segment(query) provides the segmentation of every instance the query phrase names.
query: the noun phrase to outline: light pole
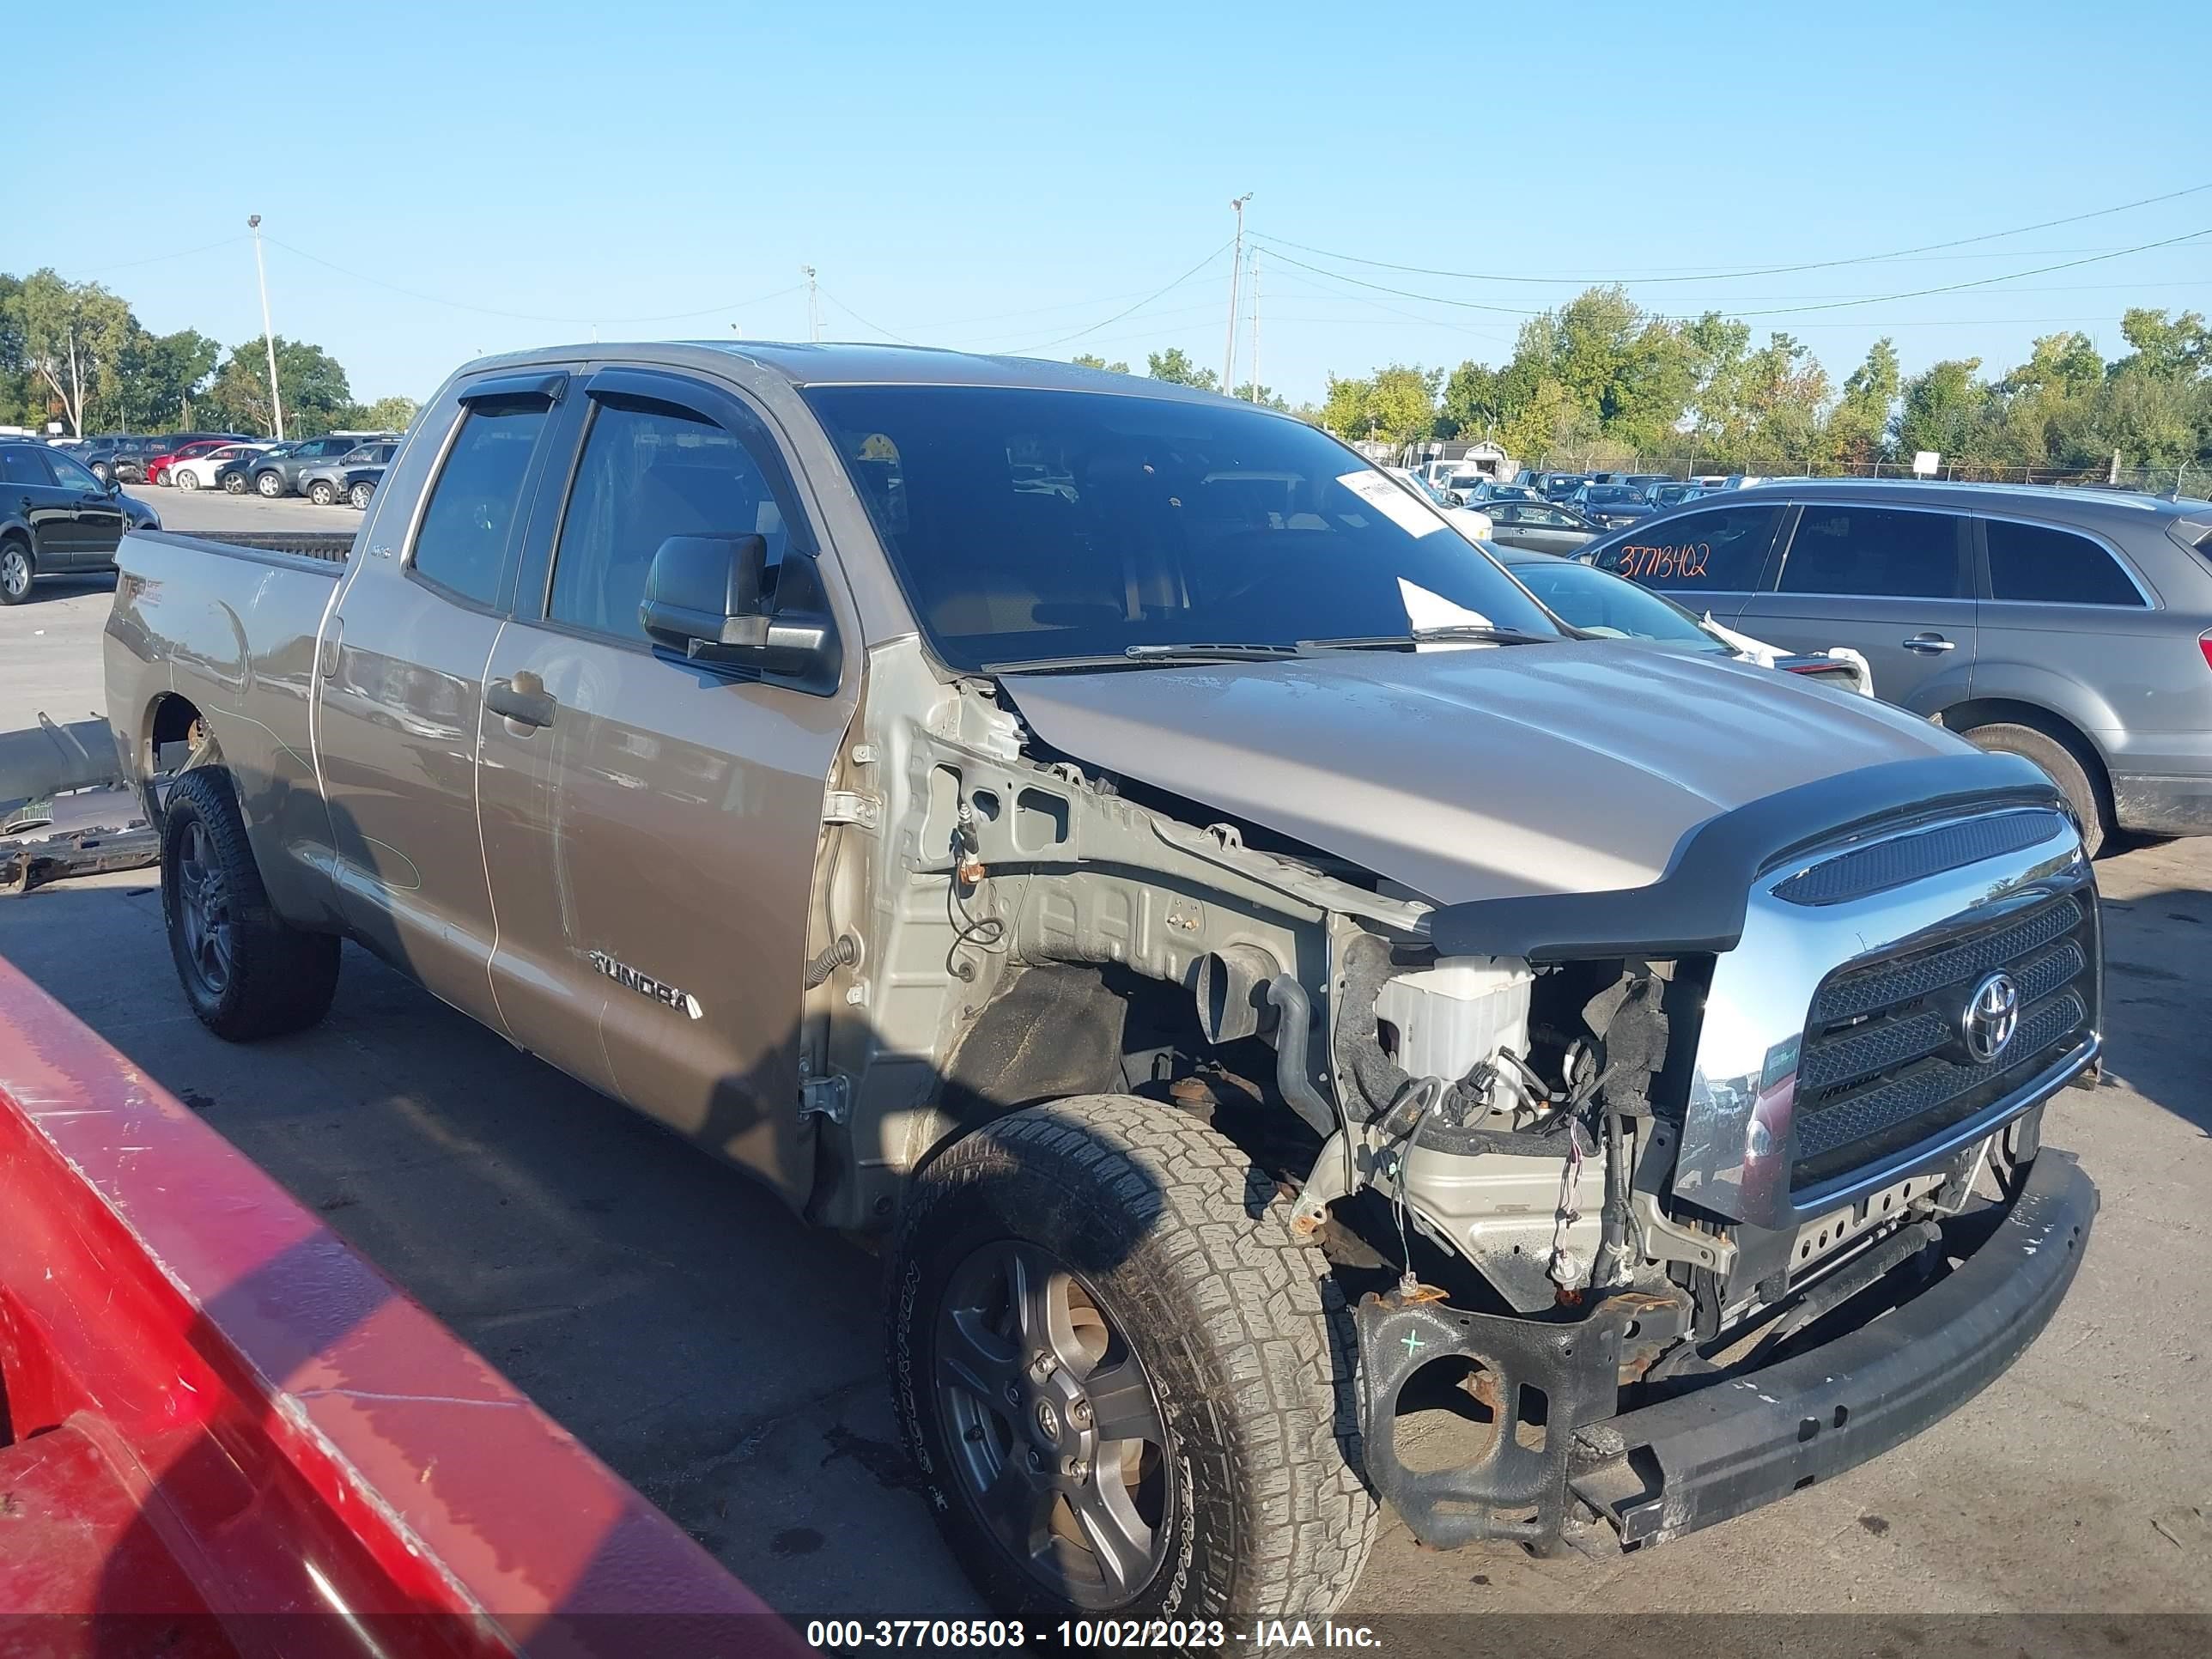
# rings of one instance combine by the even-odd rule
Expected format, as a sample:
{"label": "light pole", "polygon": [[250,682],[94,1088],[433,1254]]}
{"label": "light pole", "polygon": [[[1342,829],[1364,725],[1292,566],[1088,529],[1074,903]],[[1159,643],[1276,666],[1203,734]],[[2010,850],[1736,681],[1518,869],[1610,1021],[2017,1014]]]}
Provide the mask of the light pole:
{"label": "light pole", "polygon": [[263,315],[275,439],[281,443],[285,438],[284,423],[278,384],[276,358],[274,347],[262,243],[258,232],[261,218],[258,213],[250,215],[247,222],[253,236],[260,300]]}
{"label": "light pole", "polygon": [[1229,313],[1222,380],[1219,389],[1224,396],[1233,396],[1233,374],[1241,269],[1243,258],[1243,231],[1245,204],[1251,199],[1252,192],[1248,191],[1231,201],[1236,216],[1235,244],[1232,257]]}

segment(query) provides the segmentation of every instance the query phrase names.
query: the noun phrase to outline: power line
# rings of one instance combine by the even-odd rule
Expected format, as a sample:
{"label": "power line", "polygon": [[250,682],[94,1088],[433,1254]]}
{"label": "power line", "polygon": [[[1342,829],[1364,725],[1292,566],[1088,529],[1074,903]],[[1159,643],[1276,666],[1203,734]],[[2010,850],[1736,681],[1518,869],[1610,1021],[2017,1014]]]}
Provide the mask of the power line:
{"label": "power line", "polygon": [[143,258],[89,269],[79,273],[80,276],[94,276],[113,271],[137,268],[151,264],[189,257],[234,245],[249,239],[244,237],[232,236],[195,247],[155,254]]}
{"label": "power line", "polygon": [[824,287],[819,287],[820,295],[867,329],[898,343],[911,346],[919,346],[921,343],[909,338],[872,321],[852,308]]}
{"label": "power line", "polygon": [[1194,277],[1231,246],[1233,237],[1224,241],[1178,276],[1128,307],[1089,327],[1031,346],[1010,349],[1000,355],[1026,355],[1086,337],[1127,318]]}
{"label": "power line", "polygon": [[1255,232],[1253,238],[1344,262],[1407,273],[1474,281],[1511,283],[1571,285],[1627,280],[1652,284],[1736,279],[1751,276],[1794,273],[1897,259],[1966,246],[2106,216],[2212,191],[2212,181],[2173,191],[2038,223],[1884,252],[1781,265],[1627,278],[1614,276],[1534,276],[1460,271],[1387,262],[1331,251]]}
{"label": "power line", "polygon": [[[2108,252],[2013,272],[1916,289],[1819,303],[1733,312],[1733,319],[1800,314],[1971,289],[2101,262],[2193,240],[2212,234],[2212,227]],[[1315,266],[1291,258],[1276,247],[1277,258],[1327,278],[1422,302],[1528,318],[1547,314],[1547,311],[1505,307],[1407,290]],[[1691,317],[1662,316],[1661,320],[1689,321]]]}

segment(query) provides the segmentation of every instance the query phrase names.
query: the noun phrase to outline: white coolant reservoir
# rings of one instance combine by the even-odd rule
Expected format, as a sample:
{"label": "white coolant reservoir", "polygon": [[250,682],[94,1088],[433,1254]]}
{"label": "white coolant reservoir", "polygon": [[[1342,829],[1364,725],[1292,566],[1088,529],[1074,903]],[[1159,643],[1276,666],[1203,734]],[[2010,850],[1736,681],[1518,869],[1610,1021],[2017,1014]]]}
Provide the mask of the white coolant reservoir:
{"label": "white coolant reservoir", "polygon": [[1396,1032],[1395,1056],[1398,1064],[1413,1078],[1436,1077],[1455,1081],[1502,1047],[1526,1054],[1532,971],[1522,959],[1474,956],[1443,958],[1432,968],[1398,975],[1386,981],[1376,1001],[1376,1019]]}

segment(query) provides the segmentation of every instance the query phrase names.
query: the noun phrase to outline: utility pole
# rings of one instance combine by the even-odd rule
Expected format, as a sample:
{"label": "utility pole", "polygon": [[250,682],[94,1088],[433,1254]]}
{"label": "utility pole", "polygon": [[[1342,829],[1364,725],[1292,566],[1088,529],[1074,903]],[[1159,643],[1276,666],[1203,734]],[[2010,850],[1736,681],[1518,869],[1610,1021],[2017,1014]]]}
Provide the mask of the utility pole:
{"label": "utility pole", "polygon": [[1236,232],[1231,268],[1231,280],[1224,359],[1220,390],[1224,395],[1233,395],[1233,368],[1243,253],[1242,243],[1244,209],[1253,192],[1249,191],[1231,200],[1231,204],[1236,215]]}
{"label": "utility pole", "polygon": [[822,337],[822,325],[818,305],[815,266],[805,264],[800,268],[806,282],[808,313],[811,340],[819,342]]}
{"label": "utility pole", "polygon": [[1257,247],[1251,255],[1251,331],[1250,401],[1255,404],[1260,401],[1260,270]]}
{"label": "utility pole", "polygon": [[275,439],[280,442],[286,439],[267,289],[264,252],[258,228],[262,218],[258,214],[250,215],[247,222],[253,238],[260,301],[264,319],[264,334]]}

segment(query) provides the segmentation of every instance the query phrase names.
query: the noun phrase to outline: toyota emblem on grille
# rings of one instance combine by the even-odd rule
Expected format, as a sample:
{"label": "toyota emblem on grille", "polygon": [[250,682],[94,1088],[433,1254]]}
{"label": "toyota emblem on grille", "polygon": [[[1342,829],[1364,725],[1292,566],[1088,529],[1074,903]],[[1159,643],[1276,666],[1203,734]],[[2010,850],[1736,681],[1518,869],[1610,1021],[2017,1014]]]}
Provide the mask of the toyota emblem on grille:
{"label": "toyota emblem on grille", "polygon": [[2021,996],[2018,984],[2008,973],[2000,971],[1989,974],[1974,987],[1960,1018],[1960,1034],[1969,1054],[1976,1061],[1985,1064],[1996,1060],[2012,1041],[2019,1027]]}

